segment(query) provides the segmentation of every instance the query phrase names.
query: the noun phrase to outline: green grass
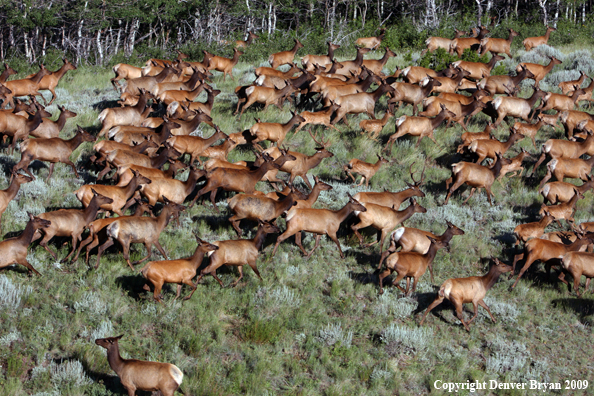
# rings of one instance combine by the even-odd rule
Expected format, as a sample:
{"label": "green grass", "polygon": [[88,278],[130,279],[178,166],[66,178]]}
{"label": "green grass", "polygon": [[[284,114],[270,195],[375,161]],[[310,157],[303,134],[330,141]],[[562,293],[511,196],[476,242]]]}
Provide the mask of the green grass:
{"label": "green grass", "polygon": [[[44,276],[28,278],[22,267],[0,270],[0,291],[20,298],[0,299],[0,394],[122,395],[126,393],[107,362],[104,350],[94,344],[94,338],[126,334],[120,343],[123,357],[175,363],[184,373],[185,394],[324,394],[417,395],[433,391],[433,381],[507,381],[588,379],[592,368],[592,328],[594,308],[590,295],[581,300],[545,276],[541,265],[534,265],[512,293],[507,290],[513,281],[504,276],[489,292],[487,301],[498,322],[494,324],[482,309],[468,334],[446,304],[430,313],[423,327],[418,327],[419,316],[435,297],[437,287],[448,278],[485,274],[490,255],[511,263],[513,256],[513,227],[533,220],[542,200],[533,181],[517,178],[494,184],[494,207],[488,205],[484,192],[476,194],[465,206],[460,205],[470,191],[463,186],[444,207],[445,181],[450,175],[450,164],[464,159],[454,153],[462,130],[459,126],[436,130],[437,145],[425,138],[415,149],[416,138],[401,138],[393,145],[390,162],[372,178],[369,189],[345,183],[342,168],[352,157],[375,162],[398,117],[412,112],[409,105],[390,120],[376,143],[361,135],[357,122],[367,116],[349,116],[350,127],[338,125],[339,131],[318,131],[332,142],[330,150],[335,154],[312,171],[335,188],[321,196],[315,207],[336,209],[347,203],[346,192],[406,189],[411,163],[417,179],[424,167],[426,197],[419,200],[428,213],[414,215],[405,225],[443,233],[447,219],[467,232],[451,242],[451,254],[440,250],[435,261],[435,284],[424,274],[414,295],[408,299],[388,284],[385,295],[379,296],[376,270],[380,248],[362,248],[345,225],[338,235],[346,257],[341,260],[334,243],[323,236],[321,246],[308,261],[303,259],[292,238],[282,243],[274,259],[270,257],[275,237],[270,236],[257,262],[263,283],[246,267],[244,280],[234,289],[222,288],[211,276],[204,279],[189,302],[173,301],[175,286],[164,286],[165,304],[154,303],[152,294],[142,290],[145,280],[127,267],[118,248],[105,253],[98,270],[89,270],[81,258],[77,264],[60,264],[34,243],[27,258]],[[51,183],[46,183],[47,165],[39,168],[36,181],[25,185],[3,215],[3,232],[11,236],[25,228],[27,210],[35,214],[61,207],[81,207],[73,193],[81,184],[94,181],[96,171],[84,168],[93,144],[84,144],[74,155],[82,177],[77,180],[66,165],[57,164]],[[97,116],[106,103],[118,99],[109,82],[111,70],[82,67],[67,74],[59,88],[56,102],[80,114],[69,121],[61,137],[71,137],[77,125],[98,131]],[[183,212],[179,226],[170,224],[159,239],[171,258],[191,256],[195,246],[192,231],[208,242],[235,238],[224,200],[217,215],[208,202]],[[240,61],[232,80],[215,75],[213,86],[223,91],[214,104],[213,119],[227,134],[250,128],[255,116],[272,123],[289,120],[291,107],[249,108],[240,122],[232,114],[237,103],[232,91],[238,83],[248,84],[253,77],[253,66]],[[316,146],[306,131],[289,134],[285,144],[291,149],[313,155]],[[589,192],[578,207],[577,220],[592,220],[593,194]],[[235,268],[220,268],[218,274],[226,286],[239,276]],[[231,161],[255,158],[250,149],[240,148],[230,154]],[[486,117],[479,115],[470,122],[469,131],[484,129]],[[561,132],[546,128],[538,136],[537,146]],[[526,139],[512,148],[510,157],[524,147],[533,153],[538,152]],[[63,258],[71,246],[58,241],[50,246]],[[402,54],[388,62],[387,70],[407,65]],[[0,155],[7,171],[20,156]],[[131,258],[138,259],[146,253],[141,245],[133,244]],[[494,134],[502,140],[510,133],[505,123]],[[303,241],[307,250],[313,248],[314,238],[308,234]],[[375,110],[381,116],[387,105],[384,97]],[[375,230],[363,231],[367,241],[375,240]],[[0,189],[8,185],[7,177],[0,174]],[[201,131],[208,136],[213,129],[205,125]],[[270,187],[262,183],[257,186],[268,192]],[[157,251],[152,259],[162,259]]]}

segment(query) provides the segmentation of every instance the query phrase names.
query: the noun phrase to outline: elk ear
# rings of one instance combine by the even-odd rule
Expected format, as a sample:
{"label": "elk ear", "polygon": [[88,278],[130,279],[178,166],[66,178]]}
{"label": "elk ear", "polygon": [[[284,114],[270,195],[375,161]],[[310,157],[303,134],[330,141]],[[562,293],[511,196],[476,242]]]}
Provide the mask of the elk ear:
{"label": "elk ear", "polygon": [[94,196],[97,196],[98,194],[92,187],[91,190],[93,192]]}
{"label": "elk ear", "polygon": [[32,219],[33,221],[34,217],[30,212],[27,212],[28,215],[31,221]]}
{"label": "elk ear", "polygon": [[162,198],[165,203],[165,204],[169,204],[171,201],[166,197],[163,195],[162,194]]}
{"label": "elk ear", "polygon": [[452,227],[454,225],[452,223],[447,220],[446,219],[446,223],[448,227]]}
{"label": "elk ear", "polygon": [[121,339],[124,335],[125,334],[122,334],[116,337],[113,338],[116,340],[116,341]]}

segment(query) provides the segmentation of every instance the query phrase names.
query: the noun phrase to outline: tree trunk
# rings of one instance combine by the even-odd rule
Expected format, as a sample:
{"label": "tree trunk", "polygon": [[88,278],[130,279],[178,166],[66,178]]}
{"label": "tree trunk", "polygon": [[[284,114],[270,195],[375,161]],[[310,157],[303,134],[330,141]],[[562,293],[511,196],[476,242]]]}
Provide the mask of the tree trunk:
{"label": "tree trunk", "polygon": [[539,5],[542,10],[543,14],[543,21],[545,26],[549,25],[548,24],[547,6],[546,8],[546,6],[547,0],[538,0]]}
{"label": "tree trunk", "polygon": [[102,45],[101,40],[101,30],[98,30],[97,33],[96,42],[98,53],[98,65],[103,65],[104,58],[104,54]]}
{"label": "tree trunk", "polygon": [[556,28],[557,28],[557,24],[559,16],[560,0],[557,0],[556,5],[554,21],[553,27]]}
{"label": "tree trunk", "polygon": [[477,5],[477,25],[480,27],[482,24],[482,14],[483,10],[482,9],[481,0],[475,0],[475,1]]}
{"label": "tree trunk", "polygon": [[30,65],[32,62],[31,55],[30,51],[29,44],[28,32],[24,32],[23,36],[24,40],[25,55],[26,55],[27,60],[29,63]]}

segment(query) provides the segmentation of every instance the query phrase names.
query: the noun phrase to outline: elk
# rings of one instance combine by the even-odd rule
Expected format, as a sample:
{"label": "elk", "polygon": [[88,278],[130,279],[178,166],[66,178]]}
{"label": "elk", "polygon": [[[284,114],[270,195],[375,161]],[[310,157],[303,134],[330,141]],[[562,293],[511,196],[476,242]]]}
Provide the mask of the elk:
{"label": "elk", "polygon": [[203,89],[209,87],[208,84],[201,84],[197,85],[198,83],[203,81],[206,77],[206,75],[202,73],[196,68],[192,66],[192,75],[187,81],[167,82],[157,84],[155,91],[155,96],[159,96],[163,93],[167,91],[173,90],[177,91],[181,90],[186,91],[191,91],[199,86]]}
{"label": "elk", "polygon": [[332,186],[320,181],[317,176],[314,176],[315,183],[311,192],[308,196],[302,198],[298,198],[295,205],[296,208],[311,208],[318,198],[321,191],[328,191],[333,189]]}
{"label": "elk", "polygon": [[118,168],[117,173],[118,187],[123,187],[127,185],[134,176],[132,170],[134,170],[153,181],[156,179],[170,179],[174,178],[178,171],[186,167],[186,164],[177,160],[171,160],[167,171],[163,171],[159,169],[150,168],[134,165],[125,165]]}
{"label": "elk", "polygon": [[143,184],[151,183],[151,180],[141,175],[137,172],[133,170],[134,177],[127,186],[121,187],[102,185],[84,185],[74,192],[77,197],[84,207],[87,207],[94,196],[93,189],[103,196],[107,196],[113,200],[113,203],[108,205],[103,205],[102,209],[116,213],[120,216],[124,216],[122,210],[125,209],[125,205],[139,187]]}
{"label": "elk", "polygon": [[277,68],[265,67],[260,67],[256,68],[254,72],[257,77],[267,76],[272,77],[276,77],[281,79],[286,80],[293,77],[294,75],[299,69],[295,64],[291,62],[290,65],[291,66],[289,70],[285,72],[275,69]]}
{"label": "elk", "polygon": [[555,204],[569,202],[575,195],[575,189],[582,195],[586,192],[594,187],[594,178],[587,174],[587,181],[580,186],[577,187],[570,183],[558,181],[545,184],[539,191],[543,196],[545,203]]}
{"label": "elk", "polygon": [[255,188],[256,183],[271,169],[278,169],[281,167],[274,162],[272,158],[266,156],[265,162],[257,169],[252,171],[247,169],[216,168],[207,174],[207,182],[197,193],[189,207],[193,206],[198,197],[210,192],[210,199],[217,213],[220,213],[215,203],[215,200],[218,189],[221,188],[226,191],[245,192],[243,193],[252,194],[256,191]]}
{"label": "elk", "polygon": [[[541,154],[532,171],[532,174],[544,160],[547,154],[553,159],[578,159],[584,154],[588,153],[594,146],[594,135],[589,135],[583,142],[577,142],[559,139],[549,139],[541,146]],[[557,180],[561,181],[563,180],[559,179]]]}
{"label": "elk", "polygon": [[552,56],[551,55],[549,64],[545,66],[539,64],[523,62],[519,64],[516,68],[516,72],[520,72],[522,68],[529,70],[535,77],[526,77],[534,79],[535,83],[535,87],[539,87],[539,82],[552,70],[554,66],[563,63],[560,60]]}
{"label": "elk", "polygon": [[[219,247],[202,240],[195,235],[198,245],[193,255],[190,257],[173,260],[153,261],[148,262],[140,271],[143,277],[149,281],[154,287],[153,297],[157,302],[162,303],[163,297],[161,293],[162,287],[165,283],[177,283],[177,292],[174,301],[180,297],[182,285],[185,284],[191,287],[192,290],[189,295],[183,298],[183,300],[189,300],[198,286],[191,281],[196,275],[198,269],[202,263],[205,254],[213,252],[219,249]],[[151,291],[148,283],[144,285],[144,290]]]}
{"label": "elk", "polygon": [[140,191],[141,195],[147,198],[149,205],[153,206],[158,202],[163,202],[162,197],[166,195],[170,201],[181,205],[185,200],[193,191],[198,180],[206,174],[205,170],[190,168],[187,180],[183,182],[179,180],[171,178],[161,178],[155,179],[149,184],[145,184],[141,186]]}
{"label": "elk", "polygon": [[373,73],[377,75],[382,74],[382,71],[387,62],[391,57],[395,57],[397,54],[391,50],[387,46],[383,57],[377,60],[374,59],[364,60],[362,66],[364,66],[368,69]]}
{"label": "elk", "polygon": [[[130,268],[134,271],[133,265],[140,263],[148,259],[152,254],[151,245],[156,247],[165,259],[167,259],[167,255],[165,251],[161,246],[158,240],[161,233],[168,224],[171,218],[178,215],[181,211],[185,210],[184,206],[170,201],[163,196],[163,200],[165,204],[158,217],[154,218],[148,217],[129,217],[117,219],[107,227],[107,235],[120,243],[123,249],[123,255]],[[130,262],[129,251],[131,243],[143,243],[147,251],[147,255],[140,260],[132,263]]]}
{"label": "elk", "polygon": [[559,226],[561,226],[560,220],[563,219],[569,224],[576,222],[573,216],[576,210],[575,206],[578,199],[584,198],[582,194],[574,187],[573,189],[574,195],[569,201],[550,206],[543,204],[541,206],[540,214],[542,215],[548,213],[552,215]]}
{"label": "elk", "polygon": [[353,179],[353,183],[356,183],[356,179],[351,172],[362,175],[360,182],[357,186],[361,186],[365,180],[365,186],[368,187],[369,179],[374,176],[381,166],[388,163],[389,161],[378,154],[378,160],[375,164],[371,164],[357,159],[351,159],[347,165],[343,166],[343,170]]}
{"label": "elk", "polygon": [[232,59],[216,56],[210,57],[209,63],[208,70],[215,70],[223,73],[223,81],[225,81],[226,75],[229,75],[232,80],[233,78],[233,68],[238,62],[239,56],[244,53],[235,48],[233,58]]}
{"label": "elk", "polygon": [[229,153],[232,149],[236,147],[238,143],[230,137],[235,134],[231,134],[229,138],[225,139],[222,144],[215,146],[210,146],[204,151],[202,156],[206,157],[211,158],[221,159],[226,161]]}
{"label": "elk", "polygon": [[302,116],[291,111],[292,118],[284,124],[278,123],[267,123],[257,122],[250,128],[250,132],[254,139],[251,143],[261,148],[257,143],[267,140],[271,142],[276,142],[277,147],[282,144],[288,132],[292,129],[294,125],[304,122],[306,120]]}
{"label": "elk", "polygon": [[[478,305],[484,308],[489,314],[494,324],[496,321],[488,307],[483,300],[487,292],[497,281],[501,274],[512,271],[512,267],[500,262],[497,258],[493,259],[495,264],[491,267],[488,273],[482,276],[475,276],[463,278],[455,278],[446,280],[441,286],[438,293],[438,297],[431,303],[425,312],[420,323],[422,325],[428,313],[434,308],[443,302],[445,297],[453,304],[458,318],[462,323],[467,331],[470,332],[469,326],[478,315]],[[463,310],[463,304],[472,302],[474,309],[474,316],[467,322],[464,321]]]}
{"label": "elk", "polygon": [[89,142],[97,140],[94,136],[88,133],[78,126],[75,136],[68,140],[64,140],[60,138],[51,138],[27,139],[20,145],[21,153],[21,160],[12,168],[16,173],[19,169],[23,169],[31,178],[36,179],[28,168],[29,164],[35,160],[50,162],[49,174],[46,180],[50,180],[54,167],[55,163],[63,163],[70,166],[73,170],[76,177],[80,178],[75,165],[70,159],[72,152],[78,148],[84,142]]}
{"label": "elk", "polygon": [[[397,251],[397,249],[400,245],[402,252],[416,252],[422,254],[426,254],[431,246],[430,238],[449,244],[453,236],[465,234],[463,230],[446,220],[447,229],[440,237],[430,232],[408,227],[401,227],[393,231],[390,238],[390,245],[388,249],[382,253],[377,270],[381,269],[383,261],[391,254]],[[432,284],[434,281],[432,263],[428,266]]]}
{"label": "elk", "polygon": [[331,64],[334,57],[334,51],[340,47],[340,45],[327,42],[328,48],[328,55],[307,55],[301,58],[301,63],[304,68],[309,72],[314,72],[314,65],[318,65],[322,67],[325,67]]}
{"label": "elk", "polygon": [[198,136],[183,135],[177,136],[173,136],[167,140],[167,146],[172,148],[178,152],[183,156],[187,153],[190,154],[190,160],[189,164],[193,165],[196,159],[202,166],[203,164],[200,155],[202,155],[206,148],[210,147],[217,141],[221,139],[226,139],[229,137],[217,127],[215,133],[210,137],[205,139]]}
{"label": "elk", "polygon": [[368,133],[368,136],[373,140],[377,140],[378,136],[382,132],[383,128],[387,123],[388,121],[394,114],[390,109],[387,109],[384,115],[381,119],[377,119],[365,120],[360,121],[359,125],[362,130]]}
{"label": "elk", "polygon": [[464,130],[466,130],[466,124],[464,120],[467,116],[470,118],[486,108],[487,104],[480,100],[475,100],[468,104],[462,104],[456,101],[452,101],[436,97],[430,97],[424,100],[424,104],[425,110],[419,114],[419,116],[430,117],[437,116],[441,110],[441,105],[445,105],[447,109],[455,114],[455,117],[450,119],[449,122],[454,121],[461,125]]}
{"label": "elk", "polygon": [[543,217],[538,221],[519,225],[515,227],[513,232],[516,239],[515,246],[519,245],[521,242],[525,243],[531,238],[538,238],[542,236],[545,228],[556,219],[547,211]]}
{"label": "elk", "polygon": [[476,163],[478,164],[482,164],[483,160],[487,158],[495,160],[497,152],[498,153],[503,156],[517,141],[523,139],[523,135],[517,132],[513,132],[505,143],[494,139],[481,139],[473,141],[469,147],[469,151],[475,153],[478,157]]}
{"label": "elk", "polygon": [[594,116],[593,116],[588,113],[580,111],[571,110],[567,110],[560,113],[559,118],[564,126],[566,136],[569,138],[573,137],[573,133],[575,128],[583,121],[587,121],[594,120]]}
{"label": "elk", "polygon": [[479,54],[483,55],[488,52],[490,52],[495,55],[495,54],[504,53],[511,58],[510,48],[513,38],[519,34],[510,28],[509,33],[508,39],[494,38],[485,38],[480,41],[480,45]]}
{"label": "elk", "polygon": [[[116,149],[107,156],[106,161],[110,164],[116,167],[127,165],[134,165],[146,167],[151,167],[156,169],[160,168],[173,157],[177,157],[181,154],[172,148],[167,148],[158,155],[154,157],[149,157],[144,154],[139,154],[133,151]],[[98,175],[98,179],[100,179],[110,170],[109,165]]]}
{"label": "elk", "polygon": [[43,64],[40,64],[40,70],[34,75],[29,78],[7,81],[3,84],[11,93],[5,95],[5,103],[9,103],[10,107],[14,107],[14,97],[31,96],[36,96],[38,95],[44,97],[38,91],[40,88],[41,80],[51,72],[47,70]]}
{"label": "elk", "polygon": [[138,67],[127,64],[122,63],[118,63],[112,69],[116,76],[110,79],[110,80],[117,92],[122,88],[118,81],[122,79],[133,79],[142,77],[142,68]]}
{"label": "elk", "polygon": [[48,118],[43,118],[41,123],[35,130],[31,131],[30,135],[39,138],[55,138],[59,137],[59,132],[63,129],[68,118],[72,118],[77,116],[77,113],[73,112],[62,107],[58,105],[58,109],[60,110],[60,114],[57,120],[53,121]]}
{"label": "elk", "polygon": [[6,63],[4,63],[5,70],[0,74],[0,84],[4,84],[11,75],[13,75],[17,74],[17,71],[13,69]]}
{"label": "elk", "polygon": [[250,86],[245,90],[247,97],[246,101],[239,115],[240,120],[244,111],[254,103],[260,103],[265,105],[264,112],[268,107],[269,105],[274,104],[282,111],[282,105],[285,97],[291,94],[295,89],[290,83],[281,89],[271,88],[256,86]]}
{"label": "elk", "polygon": [[171,76],[176,74],[180,74],[182,70],[179,70],[173,67],[167,66],[158,74],[154,76],[144,76],[137,78],[126,80],[126,85],[122,93],[128,93],[135,96],[140,94],[142,92],[139,90],[143,89],[150,93],[154,94],[159,83],[171,81]]}
{"label": "elk", "polygon": [[424,173],[425,167],[423,170],[419,181],[415,180],[412,170],[414,163],[410,166],[409,171],[413,184],[406,182],[408,188],[399,192],[391,192],[387,191],[381,192],[360,192],[354,195],[355,200],[363,204],[370,203],[398,209],[404,201],[415,196],[423,198],[426,195],[420,190],[420,186],[423,184],[424,178]]}
{"label": "elk", "polygon": [[113,126],[125,125],[140,126],[143,120],[147,118],[152,109],[150,106],[146,107],[149,96],[143,89],[138,102],[134,107],[114,108],[106,108],[99,114],[98,119],[102,124],[102,128],[97,137],[103,137]]}
{"label": "elk", "polygon": [[48,248],[47,243],[55,236],[72,238],[72,250],[61,262],[66,262],[76,250],[77,244],[86,226],[95,219],[101,206],[114,203],[112,199],[97,193],[95,190],[91,189],[93,196],[88,205],[83,209],[62,209],[50,212],[40,214],[39,217],[50,222],[50,226],[38,231],[33,239],[33,241],[43,237],[39,244],[41,246],[57,260],[57,256],[53,251]]}
{"label": "elk", "polygon": [[304,111],[299,115],[304,119],[296,129],[295,132],[296,133],[300,130],[306,125],[310,124],[317,125],[323,125],[327,127],[336,130],[338,129],[335,126],[331,124],[331,118],[335,111],[341,107],[333,102],[330,106],[324,109],[314,112]]}
{"label": "elk", "polygon": [[[63,76],[70,70],[75,70],[78,69],[65,58],[64,57],[63,62],[64,62],[61,68],[54,72],[48,72],[48,74],[43,77],[39,85],[38,90],[49,90],[52,94],[52,98],[48,104],[43,97],[46,106],[52,104],[56,97],[55,89]],[[33,78],[35,75],[30,75],[25,78]]]}
{"label": "elk", "polygon": [[369,49],[365,48],[357,48],[357,53],[355,59],[350,61],[344,61],[339,63],[343,66],[341,68],[335,71],[335,74],[344,76],[349,77],[354,74],[355,75],[360,74],[361,68],[363,64],[363,55],[370,51]]}
{"label": "elk", "polygon": [[44,117],[50,117],[52,115],[39,106],[37,106],[37,111],[34,117],[30,119],[28,119],[22,116],[6,112],[0,112],[0,129],[4,134],[3,140],[6,141],[7,137],[12,136],[12,142],[10,146],[10,152],[11,154],[18,140],[27,138],[31,133],[41,125]]}
{"label": "elk", "polygon": [[135,359],[123,359],[120,355],[118,342],[124,335],[100,339],[95,339],[95,344],[99,345],[107,350],[107,358],[110,366],[116,373],[120,379],[123,386],[127,391],[129,396],[135,396],[136,390],[151,391],[159,391],[165,396],[173,396],[175,392],[181,384],[183,379],[183,373],[178,367],[173,364],[139,360]]}
{"label": "elk", "polygon": [[390,136],[383,151],[391,151],[393,143],[400,137],[407,135],[418,136],[417,142],[415,146],[416,148],[424,136],[428,137],[435,143],[437,143],[433,134],[434,130],[441,125],[446,118],[453,118],[457,115],[449,110],[442,104],[440,105],[441,111],[437,116],[433,118],[409,116],[402,116],[396,120],[396,133]]}
{"label": "elk", "polygon": [[254,33],[250,31],[246,40],[236,40],[234,45],[238,48],[244,48],[249,46],[254,40],[259,38],[259,36]]}
{"label": "elk", "polygon": [[527,78],[534,78],[534,74],[526,68],[522,67],[520,72],[514,77],[508,75],[488,76],[485,77],[478,83],[477,88],[485,90],[492,96],[496,94],[504,94],[508,92],[510,88],[514,88],[519,85],[520,82]]}
{"label": "elk", "polygon": [[477,62],[459,61],[452,62],[452,66],[465,70],[469,73],[468,77],[478,80],[491,75],[491,71],[497,62],[505,59],[504,57],[496,54],[494,54],[491,59],[488,63]]}
{"label": "elk", "polygon": [[[594,241],[592,234],[586,234],[586,235],[578,239],[570,245],[566,245],[559,243],[542,239],[532,239],[526,242],[524,246],[524,252],[514,256],[512,275],[515,271],[516,263],[525,258],[525,263],[510,290],[515,288],[519,280],[533,262],[540,260],[544,263],[554,259],[562,259],[568,252],[577,251],[584,245],[593,243]],[[548,263],[547,264],[549,271],[552,264]]]}
{"label": "elk", "polygon": [[385,34],[385,29],[381,28],[379,32],[379,35],[374,37],[367,37],[359,38],[355,41],[355,45],[359,47],[374,50],[378,49]]}
{"label": "elk", "polygon": [[0,242],[0,269],[16,263],[24,266],[29,269],[29,274],[32,272],[37,275],[41,275],[27,260],[27,250],[32,241],[35,232],[39,229],[47,229],[51,224],[50,222],[39,217],[35,217],[31,213],[27,213],[30,219],[21,235],[17,237],[6,239]]}
{"label": "elk", "polygon": [[[594,275],[594,254],[585,252],[568,252],[562,259],[562,268],[566,271],[573,277],[574,285],[574,290],[577,296],[581,297],[582,295],[579,290],[580,283],[582,274],[586,277],[586,281],[583,295],[587,292],[591,280]],[[565,275],[563,272],[558,276],[560,280],[569,286],[568,282],[564,279]]]}
{"label": "elk", "polygon": [[275,69],[282,65],[287,64],[293,64],[295,56],[298,49],[303,47],[303,44],[300,43],[299,40],[295,39],[295,43],[292,49],[287,51],[278,52],[270,55],[268,61],[273,69]]}
{"label": "elk", "polygon": [[410,84],[418,84],[423,80],[428,77],[434,78],[439,77],[453,77],[454,73],[453,69],[447,68],[439,72],[433,70],[428,68],[417,66],[408,66],[402,70],[402,75],[405,81]]}
{"label": "elk", "polygon": [[515,172],[509,176],[510,178],[516,176],[521,177],[522,173],[524,170],[522,163],[525,158],[536,159],[528,153],[523,147],[520,153],[515,157],[509,159],[510,163],[502,166],[499,177],[496,179],[499,181],[510,172]]}
{"label": "elk", "polygon": [[410,103],[413,107],[413,115],[418,114],[418,104],[422,103],[423,100],[430,95],[435,85],[438,86],[442,83],[432,78],[431,78],[422,86],[418,86],[413,84],[401,83],[394,83],[395,92],[393,93],[394,97],[388,101],[389,108],[393,109],[394,103],[401,102]]}
{"label": "elk", "polygon": [[215,98],[222,92],[219,90],[207,88],[206,87],[207,94],[207,98],[206,102],[191,102],[188,107],[190,111],[191,110],[198,111],[210,116],[211,114]]}
{"label": "elk", "polygon": [[477,33],[476,37],[464,38],[457,38],[453,39],[449,48],[449,54],[457,53],[458,57],[462,56],[465,49],[469,49],[478,50],[480,46],[481,41],[489,31],[485,26],[480,26]]}
{"label": "elk", "polygon": [[461,135],[462,142],[457,149],[457,153],[463,153],[465,149],[467,149],[470,145],[470,144],[476,140],[483,139],[492,139],[493,137],[492,133],[495,128],[492,123],[488,123],[484,130],[481,132],[466,132]]}
{"label": "elk", "polygon": [[205,88],[205,84],[199,84],[195,89],[191,90],[168,90],[158,93],[158,100],[166,105],[168,105],[174,102],[183,103],[189,103],[193,101]]}
{"label": "elk", "polygon": [[244,239],[240,240],[236,240],[216,241],[211,244],[218,246],[218,250],[208,253],[210,261],[207,267],[202,270],[196,282],[197,285],[205,275],[211,275],[217,280],[221,287],[225,287],[216,274],[216,270],[223,265],[233,266],[237,266],[240,275],[238,279],[229,286],[234,288],[243,277],[243,265],[248,264],[262,282],[262,278],[256,266],[256,263],[259,253],[262,248],[267,234],[280,232],[279,228],[273,224],[260,222],[258,229],[254,238],[249,240]]}
{"label": "elk", "polygon": [[[369,203],[362,204],[367,210],[363,212],[355,211],[355,215],[359,218],[359,223],[351,226],[351,228],[359,240],[361,245],[368,247],[380,242],[380,253],[383,251],[385,239],[389,232],[395,228],[398,224],[402,224],[416,213],[426,213],[427,210],[410,197],[410,204],[406,209],[399,211],[395,208],[385,207],[385,206]],[[363,237],[358,231],[369,226],[376,228],[381,234],[377,241],[369,244],[364,245],[364,241]]]}
{"label": "elk", "polygon": [[479,189],[483,188],[486,190],[488,202],[492,207],[491,196],[491,187],[495,179],[499,176],[502,166],[509,163],[511,161],[504,158],[498,152],[496,155],[497,159],[491,169],[478,164],[467,162],[460,162],[452,164],[452,170],[453,176],[446,181],[446,187],[448,190],[444,204],[445,206],[448,202],[449,198],[453,192],[465,183],[472,187],[470,194],[463,204],[466,204],[477,188]]}
{"label": "elk", "polygon": [[182,125],[165,117],[164,118],[164,123],[157,127],[156,129],[148,127],[118,126],[111,129],[108,133],[108,137],[115,142],[129,146],[135,145],[140,145],[148,141],[152,142],[160,146],[165,143],[167,139],[171,136],[171,131],[181,128]]}
{"label": "elk", "polygon": [[[6,210],[9,204],[16,196],[19,190],[21,185],[32,181],[34,178],[12,171],[11,181],[9,187],[4,190],[0,190],[0,220],[1,220],[2,215]],[[1,233],[1,228],[2,226],[0,221],[0,233]]]}
{"label": "elk", "polygon": [[584,160],[577,158],[557,158],[550,161],[547,165],[547,173],[539,185],[540,190],[546,182],[554,175],[558,181],[563,181],[564,177],[573,178],[579,178],[584,181],[588,181],[588,176],[591,172],[594,164],[594,156],[591,156],[588,160]]}
{"label": "elk", "polygon": [[522,43],[524,46],[526,51],[530,51],[532,49],[544,44],[547,44],[550,36],[551,31],[556,31],[556,28],[547,26],[546,28],[546,32],[544,36],[532,37],[528,37],[524,39]]}
{"label": "elk", "polygon": [[280,200],[276,200],[267,197],[248,194],[237,194],[228,201],[229,208],[234,215],[229,220],[240,238],[242,235],[242,231],[239,226],[242,219],[246,219],[273,223],[274,225],[277,218],[290,209],[296,204],[296,195],[291,192],[284,198]]}
{"label": "elk", "polygon": [[333,126],[337,122],[342,119],[348,127],[349,125],[346,116],[348,114],[366,113],[370,118],[375,119],[375,104],[383,94],[394,92],[394,88],[387,84],[381,84],[374,92],[368,93],[364,92],[340,97],[336,99],[335,103],[341,106],[336,112],[336,116],[332,122]]}
{"label": "elk", "polygon": [[[434,88],[432,92],[438,93],[439,92],[446,92],[455,93],[458,89],[462,82],[466,77],[470,75],[470,72],[463,70],[459,68],[455,68],[457,74],[453,77],[432,77],[442,84]],[[421,83],[423,85],[423,79]],[[477,85],[473,85],[473,89],[474,87]]]}
{"label": "elk", "polygon": [[[408,296],[409,295],[410,278],[413,278],[413,283],[411,293],[415,292],[418,280],[426,271],[431,265],[435,257],[438,250],[449,245],[445,242],[436,240],[428,236],[431,243],[430,247],[425,255],[415,252],[396,252],[389,255],[385,261],[386,270],[379,274],[379,285],[380,289],[379,293],[383,295],[383,279],[388,276],[393,272],[396,271],[398,275],[391,283]],[[401,287],[399,282],[406,277],[406,290]]]}
{"label": "elk", "polygon": [[[432,52],[440,48],[445,49],[443,50],[449,51],[451,43],[454,40],[441,37],[430,37],[425,40],[425,43],[427,47],[426,49],[422,51],[421,56],[423,56],[428,52]],[[459,38],[463,35],[467,35],[467,32],[461,31],[455,29],[455,38]]]}
{"label": "elk", "polygon": [[560,112],[567,110],[573,110],[579,97],[585,93],[584,89],[580,89],[576,86],[577,90],[576,88],[570,96],[548,92],[543,98],[543,100],[539,109],[542,111],[550,110],[554,109]]}
{"label": "elk", "polygon": [[[285,232],[278,237],[272,253],[273,258],[277,249],[281,242],[295,234],[295,243],[301,250],[306,258],[310,257],[319,245],[321,236],[325,234],[334,241],[338,248],[341,259],[345,258],[336,235],[341,223],[347,219],[349,215],[356,211],[365,212],[367,209],[360,203],[355,200],[351,195],[347,193],[349,200],[347,204],[341,209],[336,211],[325,209],[294,209],[290,210],[286,217],[287,223],[287,228]],[[315,246],[308,254],[303,247],[301,241],[301,231],[310,232],[316,234]]]}
{"label": "elk", "polygon": [[[353,84],[339,85],[327,86],[326,88],[322,89],[321,94],[324,99],[324,105],[327,106],[331,103],[335,102],[337,98],[353,94],[365,92],[368,90],[372,83],[377,83],[381,80],[374,74],[368,73],[367,77],[359,82]],[[366,69],[365,66],[362,66],[363,69]]]}
{"label": "elk", "polygon": [[493,125],[498,126],[505,117],[508,116],[521,118],[526,121],[530,121],[531,117],[529,118],[530,113],[537,100],[545,96],[546,92],[536,88],[535,89],[531,97],[527,99],[512,97],[499,96],[493,100],[493,107],[497,113],[497,119]]}
{"label": "elk", "polygon": [[537,132],[544,126],[548,124],[540,118],[541,114],[539,114],[539,120],[536,124],[524,123],[518,122],[514,123],[511,129],[512,132],[516,132],[521,134],[525,137],[529,137],[531,139],[535,149],[536,147],[535,139]]}
{"label": "elk", "polygon": [[571,93],[575,90],[575,86],[580,87],[585,80],[588,76],[582,71],[580,71],[580,77],[576,80],[561,82],[558,85],[564,95],[567,95]]}

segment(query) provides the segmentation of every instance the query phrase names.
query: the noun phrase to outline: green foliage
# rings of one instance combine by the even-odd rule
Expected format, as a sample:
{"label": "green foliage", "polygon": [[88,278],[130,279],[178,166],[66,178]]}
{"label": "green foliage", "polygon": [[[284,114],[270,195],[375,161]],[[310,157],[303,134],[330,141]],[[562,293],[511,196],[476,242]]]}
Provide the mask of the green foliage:
{"label": "green foliage", "polygon": [[241,333],[241,337],[244,341],[259,344],[274,344],[278,339],[282,333],[282,328],[281,323],[277,320],[270,320],[258,317],[257,317],[242,327]]}
{"label": "green foliage", "polygon": [[432,69],[436,71],[440,71],[446,68],[452,62],[453,62],[459,59],[456,55],[450,55],[446,50],[442,48],[438,48],[437,50],[431,53],[427,52],[423,57],[418,60],[418,66]]}

